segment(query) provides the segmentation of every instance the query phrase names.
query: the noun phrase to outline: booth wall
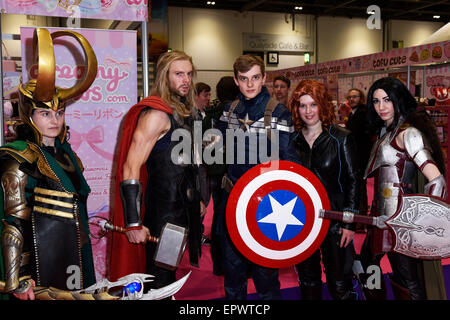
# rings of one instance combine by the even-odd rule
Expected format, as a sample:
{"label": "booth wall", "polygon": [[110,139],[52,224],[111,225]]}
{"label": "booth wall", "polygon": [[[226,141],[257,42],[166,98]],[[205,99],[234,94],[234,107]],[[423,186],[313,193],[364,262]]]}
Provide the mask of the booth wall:
{"label": "booth wall", "polygon": [[[235,58],[243,53],[243,33],[257,33],[298,35],[314,38],[314,22],[312,16],[302,15],[297,15],[295,21],[295,30],[293,30],[291,16],[279,13],[271,13],[255,12],[239,13],[235,11],[200,9],[169,7],[168,13],[169,33],[169,48],[182,50],[191,55],[198,72],[197,81],[202,81],[212,85],[212,97],[215,97],[215,85],[222,76],[233,75],[232,68]],[[267,66],[267,70],[286,68],[305,64],[303,54],[280,53],[279,58],[280,63],[275,66]]]}
{"label": "booth wall", "polygon": [[[291,16],[282,13],[250,12],[241,13],[234,11],[172,7],[168,7],[169,39],[169,48],[183,50],[193,57],[194,63],[198,71],[197,80],[208,83],[212,88],[212,97],[215,98],[215,86],[220,77],[233,74],[232,69],[234,61],[243,51],[243,33],[257,33],[299,35],[312,38],[315,47],[316,32],[315,27],[316,23],[313,16],[296,14],[295,19],[295,27],[293,31]],[[365,18],[319,17],[317,23],[318,35],[317,54],[311,55],[311,63],[323,62],[379,52],[383,50],[383,30],[368,30]],[[391,49],[392,40],[403,40],[405,47],[418,44],[445,24],[438,22],[423,22],[394,20],[389,22],[389,27],[387,33],[385,50]],[[279,53],[279,65],[267,66],[267,71],[296,67],[304,64],[304,57],[302,53],[294,54]]]}
{"label": "booth wall", "polygon": [[388,50],[392,49],[392,41],[397,40],[403,40],[403,47],[410,47],[419,45],[423,43],[423,41],[446,24],[440,23],[421,21],[417,21],[391,20],[390,23],[391,24],[390,29],[391,29],[390,36],[391,38],[390,47],[386,49]]}
{"label": "booth wall", "polygon": [[[23,15],[7,14],[1,14],[1,28],[3,34],[13,34],[20,35],[20,26],[43,26],[41,27],[54,26],[56,17],[36,16]],[[20,41],[16,40],[12,40],[2,39],[7,49],[10,56],[15,57],[21,57],[21,45]],[[2,55],[6,56],[5,51]]]}
{"label": "booth wall", "polygon": [[[335,17],[318,17],[317,22],[317,32],[318,44],[315,43],[316,35],[316,22],[313,16],[297,14],[295,18],[295,27],[293,28],[291,15],[282,13],[250,12],[241,13],[234,11],[172,7],[168,7],[169,48],[183,50],[192,56],[198,72],[197,81],[202,81],[210,84],[213,90],[211,97],[215,98],[215,87],[218,80],[225,75],[232,75],[232,66],[235,58],[243,52],[243,32],[257,33],[299,35],[311,38],[317,51],[311,57],[311,63],[322,62],[379,52],[383,50],[383,41],[382,30],[369,30],[366,26],[366,18],[354,19]],[[441,27],[444,23],[413,21],[393,20],[388,22],[385,50],[391,50],[392,40],[403,40],[406,47],[419,44]],[[19,34],[19,26],[57,26],[60,18],[36,16],[2,14],[2,32],[8,34]],[[279,65],[267,66],[267,71],[296,67],[304,64],[304,57],[302,53],[279,53]],[[111,25],[111,21],[82,19],[82,28],[106,29]],[[20,41],[14,40],[3,40],[11,56],[20,57]]]}
{"label": "booth wall", "polygon": [[353,19],[337,17],[318,17],[318,62],[324,62],[347,58],[355,56],[359,56],[373,53],[383,51],[383,33],[381,29],[368,29],[366,25],[366,19]]}
{"label": "booth wall", "polygon": [[[45,27],[58,27],[67,23],[66,18],[55,17],[47,16],[27,15],[5,14],[1,14],[1,26],[3,34],[11,34],[20,35],[20,27],[26,26]],[[82,28],[108,29],[111,24],[111,20],[89,19],[82,19],[80,26]],[[13,40],[3,39],[3,40],[10,56],[15,57],[21,57],[21,44],[19,40]],[[21,61],[15,61],[20,65]],[[4,51],[3,53],[4,57],[6,54]]]}

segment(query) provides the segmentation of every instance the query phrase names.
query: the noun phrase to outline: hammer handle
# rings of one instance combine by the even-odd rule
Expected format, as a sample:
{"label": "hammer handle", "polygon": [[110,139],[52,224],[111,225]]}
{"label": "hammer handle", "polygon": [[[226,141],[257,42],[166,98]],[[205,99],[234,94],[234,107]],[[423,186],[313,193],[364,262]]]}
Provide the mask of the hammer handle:
{"label": "hammer handle", "polygon": [[[106,229],[121,233],[125,233],[127,231],[125,228],[118,226],[110,224],[112,223],[107,222],[106,224],[105,222],[105,229]],[[159,238],[155,237],[150,235],[147,240],[151,242],[157,243],[159,242]]]}
{"label": "hammer handle", "polygon": [[342,221],[349,223],[359,223],[367,225],[376,225],[376,220],[375,222],[374,217],[361,215],[357,215],[350,213],[345,213],[337,211],[325,210],[321,209],[320,212],[319,216],[326,219]]}

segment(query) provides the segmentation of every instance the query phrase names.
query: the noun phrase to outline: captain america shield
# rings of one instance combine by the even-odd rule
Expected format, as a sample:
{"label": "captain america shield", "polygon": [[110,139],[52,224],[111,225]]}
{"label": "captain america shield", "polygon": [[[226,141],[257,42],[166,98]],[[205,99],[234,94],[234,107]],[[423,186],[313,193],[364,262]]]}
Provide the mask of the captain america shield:
{"label": "captain america shield", "polygon": [[329,200],[325,189],[319,180],[311,171],[300,165],[290,162],[280,160],[258,165],[247,171],[236,183],[231,192],[227,203],[226,218],[227,226],[232,242],[241,253],[249,260],[259,265],[272,268],[282,268],[294,265],[306,259],[319,248],[328,230],[329,220],[320,218],[319,213],[320,209],[330,210]]}

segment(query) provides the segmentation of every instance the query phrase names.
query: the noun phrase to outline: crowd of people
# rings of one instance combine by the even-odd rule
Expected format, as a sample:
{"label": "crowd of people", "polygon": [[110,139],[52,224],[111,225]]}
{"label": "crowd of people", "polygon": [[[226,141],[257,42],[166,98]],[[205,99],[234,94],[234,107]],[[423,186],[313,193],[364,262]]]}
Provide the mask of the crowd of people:
{"label": "crowd of people", "polygon": [[[445,166],[434,126],[427,114],[417,109],[417,103],[403,83],[395,78],[382,78],[371,85],[366,98],[363,91],[357,88],[350,89],[346,98],[352,110],[345,125],[337,124],[334,106],[326,86],[317,80],[302,80],[290,91],[290,79],[277,76],[273,81],[273,93],[265,87],[266,74],[264,61],[255,55],[239,55],[233,66],[233,76],[222,77],[216,86],[217,102],[211,103],[211,87],[205,83],[194,83],[196,72],[192,58],[182,51],[170,51],[159,57],[155,81],[150,94],[129,110],[124,119],[123,129],[118,137],[119,151],[114,187],[118,198],[114,200],[113,224],[125,228],[126,233],[112,233],[109,278],[113,281],[129,273],[148,273],[156,276],[151,288],[160,288],[176,281],[176,269],[169,270],[153,261],[157,245],[149,241],[149,236],[158,236],[167,222],[188,228],[187,248],[191,265],[197,268],[203,244],[210,243],[214,274],[223,276],[226,299],[242,300],[247,298],[247,278],[252,277],[260,300],[282,299],[277,269],[261,266],[242,255],[231,240],[226,222],[227,200],[239,178],[263,160],[256,156],[257,163],[250,161],[257,152],[248,140],[244,141],[245,161],[238,161],[236,150],[214,149],[224,160],[231,153],[231,160],[210,164],[187,162],[187,158],[195,158],[195,148],[173,157],[176,141],[171,140],[173,133],[181,127],[192,135],[194,121],[201,121],[203,133],[215,128],[226,141],[228,131],[247,131],[267,140],[268,151],[273,142],[265,130],[265,115],[270,109],[271,129],[277,131],[279,159],[298,163],[313,172],[324,186],[333,210],[363,215],[392,216],[398,208],[401,195],[415,192],[446,198]],[[31,81],[21,87],[20,115],[24,123],[17,140],[0,148],[3,207],[1,280],[6,283],[3,291],[18,299],[32,299],[35,285],[68,289],[65,280],[67,265],[80,265],[84,288],[94,282],[86,207],[89,187],[83,177],[81,161],[71,149],[64,120],[65,99],[54,86],[42,86]],[[386,253],[393,269],[390,279],[396,299],[427,299],[428,288],[424,285],[422,261],[392,251],[392,236],[388,230],[369,226],[360,257],[356,256],[354,245],[355,223],[331,221],[324,242],[310,257],[295,266],[302,300],[322,300],[322,265],[326,278],[326,285],[335,300],[355,300],[356,296],[352,282],[355,278],[352,269],[356,259],[360,259],[365,271],[369,265],[378,265]],[[210,239],[204,235],[203,218],[212,198],[213,217]],[[386,299],[385,285],[370,291],[362,282],[366,299]],[[368,205],[365,180],[370,177],[375,177],[374,202]],[[420,189],[414,181],[420,171],[426,179],[425,186]],[[214,136],[201,147],[208,148],[216,142]],[[37,39],[52,42],[44,31]],[[239,146],[222,141],[223,146]]]}

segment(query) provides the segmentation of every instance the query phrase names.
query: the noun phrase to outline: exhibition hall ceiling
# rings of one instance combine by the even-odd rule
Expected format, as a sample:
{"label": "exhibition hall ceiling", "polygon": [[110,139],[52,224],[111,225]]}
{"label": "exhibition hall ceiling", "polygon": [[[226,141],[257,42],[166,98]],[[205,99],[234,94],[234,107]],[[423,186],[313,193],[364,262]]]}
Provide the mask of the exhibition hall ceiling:
{"label": "exhibition hall ceiling", "polygon": [[196,8],[207,8],[223,10],[233,10],[241,12],[252,11],[257,11],[287,13],[310,14],[318,16],[337,16],[353,18],[367,18],[367,8],[371,5],[377,5],[380,10],[382,19],[385,20],[395,19],[406,20],[437,21],[445,23],[450,22],[450,0],[430,0],[426,1],[412,0],[385,0],[381,1],[371,0],[331,0],[315,0],[293,1],[271,0],[215,0],[211,1],[203,0],[168,0],[168,5],[172,6]]}

